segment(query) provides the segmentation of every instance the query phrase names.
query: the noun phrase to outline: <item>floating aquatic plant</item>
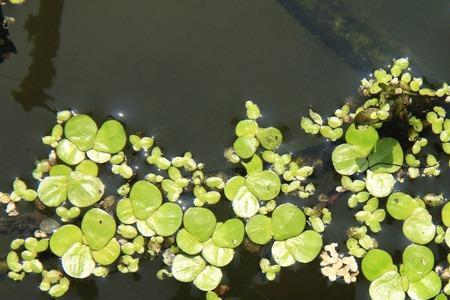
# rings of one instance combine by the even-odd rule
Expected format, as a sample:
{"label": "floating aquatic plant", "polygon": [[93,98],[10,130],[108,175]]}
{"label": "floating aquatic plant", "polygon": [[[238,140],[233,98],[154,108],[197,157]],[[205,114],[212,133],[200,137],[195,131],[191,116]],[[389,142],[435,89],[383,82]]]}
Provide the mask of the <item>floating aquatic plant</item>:
{"label": "floating aquatic plant", "polygon": [[[361,91],[366,101],[359,106],[345,104],[327,119],[311,108],[307,116],[302,118],[300,124],[306,133],[320,135],[333,143],[331,172],[341,177],[336,193],[348,193],[348,207],[355,210],[356,225],[347,229],[346,250],[338,250],[338,243],[324,244],[322,234],[332,221],[332,196],[319,195],[317,205],[302,201],[313,196],[317,188],[310,180],[314,175],[314,166],[306,163],[299,156],[279,151],[284,135],[279,129],[262,124],[260,108],[250,100],[245,103],[246,117],[236,123],[232,145],[224,151],[224,157],[240,171],[233,174],[211,173],[188,152],[169,159],[154,139],[143,134],[127,134],[123,125],[117,120],[108,120],[100,125],[89,116],[68,111],[58,112],[56,123],[41,141],[51,148],[49,156],[36,162],[32,176],[39,182],[35,185],[16,178],[11,193],[0,193],[0,199],[10,217],[19,214],[15,203],[22,200],[35,203],[42,208],[53,209],[61,224],[53,219],[45,219],[33,237],[12,240],[6,260],[10,278],[18,282],[31,273],[42,275],[40,289],[53,297],[61,297],[69,290],[71,278],[104,277],[114,270],[124,273],[138,272],[142,260],[161,255],[166,266],[157,273],[158,279],[171,278],[188,283],[205,292],[208,300],[219,300],[225,289],[219,288],[226,270],[240,251],[259,252],[261,273],[272,282],[284,267],[312,262],[320,255],[321,273],[332,282],[340,279],[349,284],[357,281],[360,269],[370,284],[369,293],[372,299],[404,299],[407,295],[413,299],[445,299],[450,293],[450,266],[439,267],[429,244],[435,243],[440,247],[450,247],[450,207],[443,196],[430,193],[417,197],[399,191],[405,178],[416,180],[421,176],[440,176],[442,155],[431,153],[429,140],[435,139],[443,153],[450,154],[450,119],[446,118],[445,102],[450,102],[450,87],[446,84],[434,89],[422,78],[411,76],[408,59],[396,59],[389,70],[377,69],[371,78],[361,80]],[[405,237],[411,242],[404,250],[399,263],[376,240],[386,218],[400,223]],[[134,161],[130,157],[140,150],[151,171],[143,176],[134,172]],[[117,202],[114,195],[105,195],[107,181],[103,178],[104,170],[118,176]],[[43,254],[47,252],[61,258],[61,266],[49,270]],[[229,216],[215,216],[215,205],[223,201],[232,208]],[[437,220],[430,207],[440,209],[441,220]]]}

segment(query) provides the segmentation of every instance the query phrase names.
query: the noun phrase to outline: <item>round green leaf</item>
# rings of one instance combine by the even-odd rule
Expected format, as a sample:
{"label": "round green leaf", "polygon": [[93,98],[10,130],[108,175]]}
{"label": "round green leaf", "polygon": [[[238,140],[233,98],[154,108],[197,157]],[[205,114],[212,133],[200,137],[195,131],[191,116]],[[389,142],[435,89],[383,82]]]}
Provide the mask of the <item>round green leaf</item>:
{"label": "round green leaf", "polygon": [[335,148],[332,154],[332,162],[335,169],[339,174],[344,175],[351,175],[355,173],[364,171],[368,168],[368,163],[366,157],[367,156],[364,150],[358,146],[349,144],[341,144]]}
{"label": "round green leaf", "polygon": [[92,205],[100,200],[103,195],[104,191],[104,186],[101,180],[97,177],[88,175],[75,171],[68,176],[68,198],[71,203],[75,206],[80,207],[87,207]]}
{"label": "round green leaf", "polygon": [[37,193],[39,198],[46,206],[51,207],[57,207],[61,205],[67,198],[67,176],[48,176],[41,181],[38,188]]}
{"label": "round green leaf", "polygon": [[85,153],[80,150],[70,141],[66,139],[64,139],[59,142],[57,148],[56,146],[56,151],[58,158],[62,160],[64,162],[70,165],[76,165],[78,164],[85,159]]}
{"label": "round green leaf", "polygon": [[192,257],[188,257],[181,254],[175,255],[172,265],[172,273],[175,279],[181,282],[192,282],[197,276],[199,274],[205,269],[206,264],[203,258],[199,256]]}
{"label": "round green leaf", "polygon": [[273,234],[272,227],[272,222],[271,218],[267,217],[268,216],[258,214],[250,218],[245,226],[245,230],[248,236],[251,241],[257,244],[263,245],[268,243],[272,238]]}
{"label": "round green leaf", "polygon": [[186,230],[202,242],[208,240],[212,234],[215,228],[216,224],[216,218],[214,214],[208,209],[200,207],[190,207],[185,213],[183,219],[183,223]]}
{"label": "round green leaf", "polygon": [[377,172],[382,172],[393,173],[399,170],[403,164],[404,155],[401,147],[399,143],[396,139],[392,138],[382,138],[376,143],[372,153],[369,158],[369,165],[372,171]]}
{"label": "round green leaf", "polygon": [[411,215],[412,211],[419,207],[423,207],[423,203],[421,200],[413,198],[409,195],[401,192],[397,192],[390,195],[387,202],[386,208],[390,215],[394,218],[398,220],[405,220]]}
{"label": "round green leaf", "polygon": [[252,157],[259,145],[259,143],[257,139],[253,136],[246,135],[248,136],[242,136],[237,138],[234,143],[233,147],[237,155],[245,159]]}
{"label": "round green leaf", "polygon": [[80,114],[69,119],[66,124],[64,128],[64,133],[67,139],[68,139],[73,143],[82,151],[86,151],[91,149],[94,145],[95,140],[97,133],[98,128],[94,120],[90,117],[84,114]]}
{"label": "round green leaf", "polygon": [[99,250],[105,247],[111,240],[114,236],[116,231],[116,223],[113,217],[106,212],[98,208],[92,208],[85,214],[82,221],[81,228],[87,243],[91,249],[95,250]]}
{"label": "round green leaf", "polygon": [[288,249],[286,241],[275,241],[272,246],[271,252],[272,256],[276,263],[282,267],[288,267],[294,264],[295,263],[295,259],[294,257]]}
{"label": "round green leaf", "polygon": [[213,242],[219,247],[234,248],[239,246],[242,242],[245,234],[243,222],[238,219],[234,218],[228,220],[222,224],[218,223],[212,237]]}
{"label": "round green leaf", "polygon": [[411,283],[419,280],[431,271],[434,265],[434,256],[432,251],[427,247],[419,245],[413,244],[407,247],[404,251],[402,256],[403,262],[401,269],[402,275],[407,277],[408,281]]}
{"label": "round green leaf", "polygon": [[70,247],[66,253],[62,257],[62,265],[65,273],[71,277],[81,279],[86,278],[91,275],[95,268],[95,262],[92,257],[89,247],[80,243],[76,243]]}
{"label": "round green leaf", "polygon": [[196,277],[194,281],[194,285],[199,289],[203,291],[209,291],[213,290],[219,285],[223,275],[221,270],[220,269],[213,266],[206,266],[200,274]]}
{"label": "round green leaf", "polygon": [[386,173],[376,173],[369,170],[366,173],[366,188],[368,192],[372,195],[376,197],[381,198],[385,197],[391,194],[396,181],[392,174]]}
{"label": "round green leaf", "polygon": [[202,253],[203,258],[210,264],[218,267],[222,267],[228,265],[232,260],[234,256],[234,250],[230,248],[225,248],[217,246],[211,239],[204,243]]}
{"label": "round green leaf", "polygon": [[365,255],[361,263],[362,271],[364,275],[370,282],[375,280],[387,272],[392,271],[396,271],[397,269],[393,262],[392,258],[389,253],[383,250],[379,249],[372,249]]}
{"label": "round green leaf", "polygon": [[115,120],[109,120],[104,123],[98,131],[95,141],[94,150],[99,152],[103,152],[112,154],[120,151],[124,148],[126,144],[127,138],[125,131],[121,123]]}
{"label": "round green leaf", "polygon": [[75,170],[85,174],[90,175],[95,177],[98,176],[98,167],[96,163],[90,160],[83,160],[75,169]]}
{"label": "round green leaf", "polygon": [[290,203],[286,203],[279,206],[275,209],[272,215],[272,228],[275,240],[285,240],[296,236],[300,234],[304,229],[306,223],[306,219],[304,213],[296,206]]}
{"label": "round green leaf", "polygon": [[274,150],[279,147],[282,142],[282,138],[283,138],[282,134],[277,128],[273,127],[269,127],[265,128],[259,128],[256,135],[259,141],[264,148],[268,150]]}
{"label": "round green leaf", "polygon": [[111,264],[115,262],[118,258],[121,252],[121,248],[119,243],[118,242],[114,237],[105,247],[97,251],[92,251],[92,254],[93,258],[98,264],[106,266]]}
{"label": "round green leaf", "polygon": [[450,201],[443,206],[441,213],[442,219],[442,221],[445,226],[450,227]]}
{"label": "round green leaf", "polygon": [[345,139],[348,144],[359,146],[367,155],[369,155],[379,138],[378,133],[376,129],[369,125],[365,127],[361,126],[357,128],[353,122],[347,130],[345,135]]}
{"label": "round green leaf", "polygon": [[81,230],[76,225],[68,224],[70,225],[65,225],[57,229],[52,235],[50,239],[50,243],[49,245],[52,252],[57,256],[62,257],[71,246],[77,243],[81,243],[83,239],[83,235]]}
{"label": "round green leaf", "polygon": [[57,165],[52,166],[50,170],[49,175],[53,177],[54,176],[68,176],[72,171],[73,170],[69,167],[65,165],[61,164],[57,164]]}
{"label": "round green leaf", "polygon": [[395,271],[388,271],[381,276],[375,280],[370,284],[369,293],[372,300],[405,300],[405,294],[403,290],[401,276]]}
{"label": "round green leaf", "polygon": [[410,284],[407,292],[409,296],[413,299],[430,299],[438,295],[441,289],[442,285],[441,279],[437,273],[433,271],[429,272],[429,273],[419,280]]}
{"label": "round green leaf", "polygon": [[162,195],[160,190],[153,184],[144,180],[142,180],[135,183],[131,189],[129,197],[133,207],[134,214],[137,219],[144,220],[151,216],[161,205],[162,201]]}
{"label": "round green leaf", "polygon": [[176,241],[177,245],[181,250],[190,255],[195,255],[202,251],[203,247],[203,243],[200,242],[196,237],[191,234],[185,229],[184,228],[180,230],[179,230],[176,237]]}
{"label": "round green leaf", "polygon": [[134,214],[133,207],[131,201],[127,198],[125,198],[120,200],[117,204],[116,209],[116,214],[121,223],[128,224],[132,224],[136,223],[137,220]]}
{"label": "round green leaf", "polygon": [[246,184],[246,180],[244,177],[240,176],[234,176],[228,180],[225,186],[224,192],[227,199],[231,201],[235,198],[240,188]]}
{"label": "round green leaf", "polygon": [[319,254],[322,248],[323,244],[322,238],[318,232],[312,230],[308,230],[295,237],[286,240],[286,246],[288,250],[293,256],[295,260],[301,263],[308,263],[314,260]]}
{"label": "round green leaf", "polygon": [[237,123],[235,130],[236,136],[240,137],[241,136],[249,135],[252,136],[256,135],[256,134],[258,130],[258,123],[252,120],[246,119],[247,120],[242,120]]}
{"label": "round green leaf", "polygon": [[414,243],[419,244],[426,244],[432,241],[435,235],[435,227],[432,221],[432,217],[429,213],[425,208],[416,208],[408,218],[404,221],[403,228],[403,233],[408,239]]}
{"label": "round green leaf", "polygon": [[265,171],[255,172],[247,175],[246,184],[249,190],[260,200],[271,200],[277,197],[280,192],[281,186],[280,178],[275,172],[268,170],[263,170]]}
{"label": "round green leaf", "polygon": [[258,211],[260,207],[258,200],[249,190],[246,186],[242,186],[239,190],[232,202],[232,206],[234,211],[237,216],[244,218],[248,218],[254,216]]}
{"label": "round green leaf", "polygon": [[181,207],[177,204],[173,203],[164,203],[154,212],[146,222],[152,230],[154,230],[158,235],[163,236],[169,236],[175,233],[179,228],[182,222],[183,214]]}

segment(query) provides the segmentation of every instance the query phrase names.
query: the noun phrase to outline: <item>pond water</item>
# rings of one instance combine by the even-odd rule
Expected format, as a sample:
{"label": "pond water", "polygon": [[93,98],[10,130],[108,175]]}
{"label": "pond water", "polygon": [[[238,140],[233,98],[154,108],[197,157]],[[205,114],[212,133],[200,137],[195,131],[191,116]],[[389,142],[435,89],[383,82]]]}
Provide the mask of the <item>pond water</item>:
{"label": "pond water", "polygon": [[[53,123],[53,111],[69,108],[91,114],[100,120],[110,115],[122,119],[130,131],[142,130],[156,137],[169,157],[189,150],[212,171],[230,168],[223,157],[223,149],[231,143],[235,121],[244,116],[244,100],[253,99],[263,111],[263,122],[283,129],[286,142],[282,149],[294,152],[314,153],[317,157],[326,156],[327,145],[303,134],[299,126],[299,118],[312,105],[319,112],[327,114],[356,95],[359,80],[371,72],[374,67],[389,64],[374,57],[363,57],[374,51],[386,57],[411,56],[413,68],[431,80],[450,80],[450,2],[443,0],[413,1],[372,1],[342,0],[316,7],[309,17],[297,12],[315,0],[171,1],[135,0],[131,5],[121,1],[98,1],[30,0],[26,5],[19,7],[4,7],[4,13],[17,19],[10,31],[19,53],[0,66],[0,154],[0,190],[8,191],[14,177],[28,178],[35,160],[46,155],[47,150],[39,141]],[[279,282],[265,283],[259,275],[259,257],[241,252],[238,262],[227,268],[227,279],[232,288],[226,299],[368,299],[367,283],[363,281],[356,285],[329,284],[321,275],[317,261],[301,268],[283,270]],[[113,274],[106,279],[75,281],[65,299],[201,299],[203,295],[189,286],[172,280],[159,281],[154,275],[163,262],[157,260],[143,264],[138,275]],[[30,277],[18,284],[0,277],[0,293],[12,299],[48,299],[47,295],[39,291],[36,277]],[[325,236],[326,241],[344,241],[346,227],[353,223],[352,214],[346,209],[346,199],[338,199],[334,209],[334,219]],[[378,239],[384,249],[395,251],[403,248],[404,244],[397,227],[388,224]],[[347,46],[360,41],[352,38],[352,31],[339,30],[340,22],[352,25],[376,48],[364,53],[349,50]],[[0,255],[7,254],[9,241],[16,236],[18,224],[6,223],[6,217],[2,214],[0,221]],[[448,176],[437,181],[407,188],[419,192],[424,185],[430,191],[448,192],[443,184]],[[316,179],[321,190],[330,191],[336,183],[332,174]]]}

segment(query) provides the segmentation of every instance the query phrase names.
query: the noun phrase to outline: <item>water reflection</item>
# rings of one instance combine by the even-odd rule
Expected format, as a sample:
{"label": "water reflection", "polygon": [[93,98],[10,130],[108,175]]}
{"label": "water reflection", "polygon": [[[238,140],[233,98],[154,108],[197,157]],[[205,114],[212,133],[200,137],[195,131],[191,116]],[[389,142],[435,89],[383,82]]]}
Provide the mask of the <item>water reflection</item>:
{"label": "water reflection", "polygon": [[12,54],[17,53],[16,48],[13,42],[8,38],[9,34],[8,29],[8,23],[6,19],[4,18],[1,5],[0,6],[0,64]]}
{"label": "water reflection", "polygon": [[354,69],[364,73],[368,70],[374,69],[385,64],[390,61],[392,57],[399,55],[404,55],[409,52],[405,47],[387,37],[382,33],[375,30],[365,23],[362,18],[354,14],[347,4],[339,0],[329,1],[295,0],[277,0],[296,20],[339,57]]}
{"label": "water reflection", "polygon": [[22,80],[18,90],[13,90],[12,93],[15,101],[21,104],[26,111],[31,110],[33,106],[38,106],[43,107],[51,111],[55,111],[48,104],[48,100],[53,100],[52,96],[47,93],[47,89],[52,86],[56,73],[54,62],[60,43],[60,33],[59,29],[64,5],[64,0],[44,1],[40,1],[39,13],[36,15],[30,15],[24,27],[28,32],[28,39],[34,43],[31,52],[32,61],[27,74]]}

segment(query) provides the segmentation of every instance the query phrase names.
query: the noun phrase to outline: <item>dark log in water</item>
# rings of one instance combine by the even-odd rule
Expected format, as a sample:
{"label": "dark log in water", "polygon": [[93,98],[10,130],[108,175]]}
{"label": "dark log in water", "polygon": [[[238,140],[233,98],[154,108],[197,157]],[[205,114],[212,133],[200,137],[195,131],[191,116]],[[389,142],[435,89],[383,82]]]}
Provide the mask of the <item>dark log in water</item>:
{"label": "dark log in water", "polygon": [[8,23],[3,14],[1,4],[0,7],[0,63],[1,63],[11,55],[17,53],[16,48],[13,42],[8,38],[9,34],[8,27]]}
{"label": "dark log in water", "polygon": [[349,65],[358,71],[366,72],[383,65],[390,61],[392,57],[401,56],[408,52],[401,46],[394,43],[389,39],[384,37],[382,33],[376,31],[367,24],[360,18],[344,3],[338,0],[327,1],[317,0],[277,0],[290,14],[308,30],[338,56]]}

